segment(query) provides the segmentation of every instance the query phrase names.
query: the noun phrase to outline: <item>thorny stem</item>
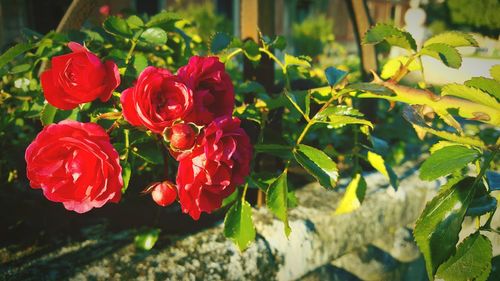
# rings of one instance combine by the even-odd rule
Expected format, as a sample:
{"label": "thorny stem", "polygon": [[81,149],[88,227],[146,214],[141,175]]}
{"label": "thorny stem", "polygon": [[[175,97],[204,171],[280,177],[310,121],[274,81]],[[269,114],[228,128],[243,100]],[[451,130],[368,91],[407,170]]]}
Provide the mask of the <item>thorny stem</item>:
{"label": "thorny stem", "polygon": [[239,48],[229,54],[226,58],[225,62],[227,63],[230,60],[235,56],[240,53],[243,52],[243,49]]}
{"label": "thorny stem", "polygon": [[248,183],[245,183],[241,199],[243,203],[244,199],[245,201],[246,194],[248,187]]}
{"label": "thorny stem", "polygon": [[127,161],[129,153],[130,148],[129,135],[129,131],[130,130],[126,129],[124,131],[125,150],[124,161]]}

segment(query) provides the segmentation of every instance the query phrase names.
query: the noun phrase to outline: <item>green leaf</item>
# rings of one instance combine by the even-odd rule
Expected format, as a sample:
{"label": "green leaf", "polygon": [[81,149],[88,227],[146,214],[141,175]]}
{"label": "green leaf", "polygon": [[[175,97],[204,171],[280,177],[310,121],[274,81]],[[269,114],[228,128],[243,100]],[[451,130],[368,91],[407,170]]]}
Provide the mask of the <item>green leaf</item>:
{"label": "green leaf", "polygon": [[255,239],[256,234],[254,226],[252,219],[252,209],[249,203],[243,199],[244,200],[239,200],[230,208],[226,214],[224,222],[224,233],[225,237],[230,238],[238,247],[240,251],[244,251]]}
{"label": "green leaf", "polygon": [[127,23],[130,28],[135,29],[139,29],[143,27],[144,27],[144,23],[142,19],[136,15],[130,15],[126,20]]}
{"label": "green leaf", "polygon": [[32,66],[31,64],[19,64],[21,65],[16,65],[10,69],[12,70],[8,71],[12,74],[16,74],[26,72],[30,70]]}
{"label": "green leaf", "polygon": [[390,166],[386,164],[383,158],[378,154],[371,151],[368,151],[367,155],[367,159],[371,166],[374,168],[386,177],[389,181],[392,187],[396,190],[398,189],[398,178]]}
{"label": "green leaf", "polygon": [[108,33],[125,38],[132,38],[133,34],[129,26],[125,20],[121,18],[114,16],[110,16],[104,21],[103,26],[103,27]]}
{"label": "green leaf", "polygon": [[128,188],[129,183],[131,176],[131,165],[127,162],[123,163],[122,164],[122,172],[123,186],[121,190],[122,194],[125,193]]}
{"label": "green leaf", "polygon": [[470,204],[468,209],[467,210],[466,215],[469,216],[474,216],[472,217],[480,216],[493,211],[497,208],[497,202],[496,198],[493,197],[488,194],[485,195],[478,198],[474,198]]}
{"label": "green leaf", "polygon": [[456,31],[449,31],[447,32],[441,33],[434,36],[425,41],[423,45],[425,47],[432,44],[439,43],[446,44],[452,47],[468,47],[470,46],[474,47],[478,47],[477,41],[469,34]]}
{"label": "green leaf", "polygon": [[28,43],[20,43],[10,48],[1,55],[0,56],[0,68],[1,68],[9,62],[10,62],[15,59],[15,57],[22,54],[32,49],[37,46],[36,44]]}
{"label": "green leaf", "polygon": [[357,83],[351,84],[347,87],[350,89],[363,91],[368,92],[379,95],[390,96],[392,96],[397,95],[392,90],[382,85],[377,84],[373,83],[366,83],[360,82],[362,83]]}
{"label": "green leaf", "polygon": [[329,85],[333,87],[337,85],[341,82],[347,77],[348,73],[334,67],[329,67],[325,70],[325,74]]}
{"label": "green leaf", "polygon": [[[492,77],[494,79],[499,82],[500,82],[500,64],[496,65],[495,65],[490,68],[490,74]],[[0,66],[1,68],[1,64]]]}
{"label": "green leaf", "polygon": [[350,116],[363,117],[364,115],[358,110],[354,108],[344,105],[330,105],[325,109],[317,113],[314,119],[321,121],[323,121],[327,120],[332,115],[334,119],[337,116]]}
{"label": "green leaf", "polygon": [[160,233],[162,231],[159,229],[148,229],[150,230],[143,231],[135,236],[135,237],[134,241],[137,248],[148,251],[152,249],[157,241]]}
{"label": "green leaf", "polygon": [[486,236],[482,235],[478,232],[476,232],[469,236],[458,246],[456,254],[454,255],[440,266],[437,271],[436,277],[448,281],[459,281],[478,280],[477,277],[485,275],[484,271],[487,270],[488,275],[491,269],[492,245],[490,241]]}
{"label": "green leaf", "polygon": [[142,53],[138,52],[135,52],[132,58],[132,65],[136,73],[136,75],[139,75],[148,65],[147,57]]}
{"label": "green leaf", "polygon": [[146,27],[148,27],[163,26],[172,24],[177,21],[181,20],[183,18],[178,14],[173,12],[163,11],[151,17],[149,21],[146,23]]}
{"label": "green leaf", "polygon": [[349,213],[359,208],[361,204],[364,199],[366,191],[366,183],[364,179],[360,174],[356,174],[352,180],[347,187],[345,193],[338,206],[334,214],[342,214]]}
{"label": "green leaf", "polygon": [[500,108],[500,104],[496,100],[495,98],[480,90],[479,89],[458,84],[447,84],[442,88],[441,93],[442,96],[450,95],[473,101],[493,108]]}
{"label": "green leaf", "polygon": [[284,222],[284,230],[287,237],[288,237],[291,231],[288,220],[288,215],[287,211],[288,207],[288,195],[287,176],[287,172],[285,171],[274,181],[270,184],[267,190],[266,195],[266,203],[269,210],[279,219]]}
{"label": "green leaf", "polygon": [[499,172],[491,171],[487,171],[486,173],[486,177],[488,182],[490,192],[491,191],[496,190],[500,190],[500,174]]}
{"label": "green leaf", "polygon": [[337,166],[333,160],[327,155],[322,151],[313,147],[302,144],[299,144],[294,152],[294,156],[298,163],[321,184],[324,188],[335,188],[339,175],[338,171]]}
{"label": "green leaf", "polygon": [[[385,79],[389,79],[397,73],[401,67],[407,63],[409,58],[405,56],[399,56],[401,57],[396,57],[389,60],[384,64],[382,71],[380,76]],[[409,71],[414,71],[421,70],[421,66],[419,60],[413,60],[407,67]]]}
{"label": "green leaf", "polygon": [[385,40],[388,43],[392,46],[396,46],[401,47],[405,49],[412,50],[416,50],[416,43],[412,36],[407,32],[399,29],[389,24],[377,24],[368,30],[365,35],[363,39],[363,44],[376,44],[381,42]]}
{"label": "green leaf", "polygon": [[289,66],[293,66],[293,65],[297,66],[306,67],[311,67],[311,65],[309,61],[305,58],[301,57],[298,57],[285,53],[284,60],[285,64],[285,68],[287,68]]}
{"label": "green leaf", "polygon": [[462,59],[458,51],[453,47],[449,45],[442,43],[434,43],[422,48],[421,53],[435,58],[441,60],[445,65],[449,67],[459,69],[462,63]]}
{"label": "green leaf", "polygon": [[474,77],[469,80],[465,82],[465,85],[479,89],[493,96],[499,100],[500,100],[500,82],[493,79],[482,77]]}
{"label": "green leaf", "polygon": [[46,104],[45,104],[43,109],[41,113],[40,119],[42,123],[43,126],[46,126],[50,124],[54,123],[54,119],[58,110],[58,109],[48,103]]}
{"label": "green leaf", "polygon": [[441,149],[445,147],[451,146],[458,145],[457,143],[449,141],[445,141],[441,140],[443,141],[438,141],[436,144],[432,145],[430,149],[429,150],[430,154],[432,154]]}
{"label": "green leaf", "polygon": [[368,126],[373,129],[373,125],[370,121],[350,116],[335,115],[331,115],[329,116],[328,117],[329,121],[318,121],[316,122],[321,123],[328,124],[329,127],[336,128],[342,127],[346,125],[353,124],[365,125]]}
{"label": "green leaf", "polygon": [[475,137],[466,136],[462,136],[458,135],[445,131],[436,130],[425,123],[425,121],[420,113],[410,106],[406,106],[403,110],[403,117],[415,127],[419,128],[419,129],[429,133],[433,134],[446,140],[463,144],[475,146],[481,148],[487,148],[486,144],[480,139]]}
{"label": "green leaf", "polygon": [[429,279],[432,280],[437,268],[453,254],[455,250],[455,246],[458,241],[458,237],[465,214],[467,208],[472,198],[473,191],[472,186],[475,178],[468,177],[460,181],[452,187],[442,191],[428,203],[416,223],[414,231],[415,240],[425,259]]}
{"label": "green leaf", "polygon": [[158,27],[152,27],[147,29],[141,34],[140,39],[150,44],[157,45],[162,45],[166,43],[167,39],[167,33],[162,29]]}
{"label": "green leaf", "polygon": [[215,54],[216,54],[227,48],[231,43],[231,37],[225,33],[219,32],[218,32],[212,37],[211,44],[211,52]]}
{"label": "green leaf", "polygon": [[261,52],[260,54],[259,46],[253,40],[249,40],[245,42],[243,46],[244,53],[247,58],[252,61],[259,61],[261,57]]}
{"label": "green leaf", "polygon": [[420,177],[421,179],[430,181],[449,174],[464,167],[469,163],[477,159],[480,155],[477,150],[468,148],[460,145],[450,146],[444,147],[436,151],[424,161],[420,168]]}

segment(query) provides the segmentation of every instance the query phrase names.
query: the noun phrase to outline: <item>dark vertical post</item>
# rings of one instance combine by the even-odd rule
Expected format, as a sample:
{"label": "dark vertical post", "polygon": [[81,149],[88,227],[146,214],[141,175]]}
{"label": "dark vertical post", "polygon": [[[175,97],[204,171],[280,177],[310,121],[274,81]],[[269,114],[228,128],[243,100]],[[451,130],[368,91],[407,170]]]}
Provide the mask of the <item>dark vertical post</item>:
{"label": "dark vertical post", "polygon": [[[259,44],[259,30],[263,35],[275,36],[275,16],[274,18],[275,5],[274,1],[262,0],[240,0],[240,32],[242,40],[253,40]],[[274,93],[274,63],[267,55],[262,54],[261,62],[255,67],[248,59],[244,58],[244,68],[243,72],[245,80],[253,80],[262,84],[268,93]],[[256,195],[256,202],[258,206],[262,206],[264,199],[263,193],[259,190]],[[256,159],[256,170],[258,170],[260,165],[263,161],[273,161],[276,159],[266,159]],[[280,124],[274,124],[267,125],[280,131]],[[249,192],[249,196],[255,195]]]}
{"label": "dark vertical post", "polygon": [[[366,0],[346,0],[346,1],[353,24],[354,28],[355,38],[358,45],[358,52],[360,57],[362,78],[365,82],[370,79],[370,70],[378,71],[377,54],[374,45],[363,45],[361,44],[363,36],[370,27],[372,23],[366,4]],[[365,99],[360,102],[360,109],[370,121],[375,121],[376,117],[377,104],[377,100]]]}

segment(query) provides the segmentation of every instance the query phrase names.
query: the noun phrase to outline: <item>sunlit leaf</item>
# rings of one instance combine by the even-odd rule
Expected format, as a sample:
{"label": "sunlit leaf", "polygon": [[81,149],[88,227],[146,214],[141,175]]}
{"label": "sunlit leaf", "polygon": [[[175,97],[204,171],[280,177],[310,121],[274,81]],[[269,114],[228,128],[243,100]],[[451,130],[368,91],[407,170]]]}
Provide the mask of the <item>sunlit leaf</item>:
{"label": "sunlit leaf", "polygon": [[343,197],[340,202],[335,212],[336,214],[340,214],[349,213],[359,208],[361,204],[364,199],[366,191],[366,183],[364,179],[360,174],[356,174],[347,187]]}
{"label": "sunlit leaf", "polygon": [[[437,271],[436,276],[438,278],[447,281],[463,281],[474,280],[479,281],[478,276],[485,275],[487,277],[491,269],[492,245],[490,241],[486,236],[482,235],[478,232],[476,232],[469,236],[458,246],[456,254],[454,255],[440,266]],[[487,270],[487,274],[483,273]]]}
{"label": "sunlit leaf", "polygon": [[[403,65],[406,65],[409,59],[408,57],[404,56],[399,56],[401,57],[396,57],[391,59],[385,63],[382,69],[381,75],[380,76],[385,79],[388,79],[395,75]],[[416,71],[421,69],[421,66],[419,60],[414,60],[406,67],[410,71]]]}
{"label": "sunlit leaf", "polygon": [[291,231],[288,221],[288,211],[287,213],[288,205],[288,193],[287,178],[287,174],[288,173],[284,172],[270,184],[267,190],[266,195],[266,203],[269,210],[279,219],[284,222],[284,230],[287,237],[288,237]]}
{"label": "sunlit leaf", "polygon": [[455,31],[446,31],[448,32],[441,33],[434,36],[425,41],[423,45],[424,47],[435,43],[441,43],[449,45],[453,47],[477,47],[478,45],[477,41],[469,34],[461,32]]}
{"label": "sunlit leaf", "polygon": [[458,51],[453,47],[449,45],[442,43],[434,43],[422,48],[421,53],[435,58],[441,60],[446,66],[454,68],[460,68],[462,63],[462,59]]}
{"label": "sunlit leaf", "polygon": [[363,44],[376,44],[381,42],[385,40],[388,43],[392,46],[396,46],[401,47],[405,49],[412,50],[416,50],[416,43],[411,34],[405,31],[399,29],[394,26],[389,24],[379,23],[368,30],[364,36],[363,40]]}
{"label": "sunlit leaf", "polygon": [[389,181],[392,187],[396,190],[398,189],[398,178],[397,176],[392,169],[384,160],[380,155],[371,151],[368,151],[367,155],[367,159],[371,166],[384,175]]}
{"label": "sunlit leaf", "polygon": [[301,57],[298,57],[285,53],[284,62],[285,60],[285,67],[292,66],[292,65],[306,67],[311,67],[311,66],[310,62],[306,59]]}
{"label": "sunlit leaf", "polygon": [[499,82],[500,82],[500,64],[499,64],[492,66],[490,69],[490,74],[492,77],[494,79]]}
{"label": "sunlit leaf", "polygon": [[469,87],[465,85],[457,84],[448,84],[443,87],[441,91],[441,95],[444,96],[449,95],[458,97],[473,101],[493,108],[500,108],[500,104],[497,102],[495,98],[484,92],[478,89],[473,87]]}
{"label": "sunlit leaf", "polygon": [[158,239],[161,230],[159,229],[152,229],[144,231],[143,231],[135,236],[135,237],[134,241],[137,248],[148,251],[152,249],[156,243]]}
{"label": "sunlit leaf", "polygon": [[182,19],[182,18],[179,14],[172,12],[167,11],[163,11],[151,17],[149,21],[146,24],[147,27],[162,26],[164,26],[168,24],[171,24]]}
{"label": "sunlit leaf", "polygon": [[333,160],[327,155],[322,151],[313,147],[301,144],[299,144],[294,152],[294,156],[298,163],[310,174],[325,188],[334,188],[336,185],[339,176],[337,166]]}
{"label": "sunlit leaf", "polygon": [[225,237],[230,238],[238,247],[240,251],[244,251],[250,244],[251,242],[255,240],[255,236],[256,234],[252,219],[252,209],[250,205],[247,201],[243,200],[237,200],[229,210],[226,214],[224,222],[224,233]]}
{"label": "sunlit leaf", "polygon": [[469,80],[465,82],[465,85],[476,88],[488,93],[489,94],[500,100],[500,82],[493,79],[482,77],[474,77]]}
{"label": "sunlit leaf", "polygon": [[130,28],[134,29],[138,29],[144,26],[144,24],[143,20],[139,17],[135,15],[130,15],[126,20],[126,21]]}
{"label": "sunlit leaf", "polygon": [[420,178],[424,180],[433,180],[439,177],[444,176],[464,167],[469,163],[477,159],[480,155],[477,150],[468,148],[460,145],[453,145],[444,147],[436,151],[427,158],[420,167]]}
{"label": "sunlit leaf", "polygon": [[147,29],[141,34],[140,39],[144,41],[149,44],[156,45],[161,45],[166,43],[167,39],[167,34],[163,29],[156,27],[152,27]]}
{"label": "sunlit leaf", "polygon": [[452,187],[442,191],[428,203],[416,223],[414,231],[415,240],[424,257],[429,278],[431,281],[436,272],[437,268],[451,256],[455,250],[455,246],[458,241],[458,237],[465,214],[474,193],[472,186],[475,179],[469,177],[460,181]]}
{"label": "sunlit leaf", "polygon": [[336,128],[342,127],[342,126],[355,124],[368,126],[373,129],[373,125],[370,121],[363,119],[355,117],[349,116],[335,115],[331,115],[328,117],[328,121],[316,121],[319,123],[329,124],[329,127]]}

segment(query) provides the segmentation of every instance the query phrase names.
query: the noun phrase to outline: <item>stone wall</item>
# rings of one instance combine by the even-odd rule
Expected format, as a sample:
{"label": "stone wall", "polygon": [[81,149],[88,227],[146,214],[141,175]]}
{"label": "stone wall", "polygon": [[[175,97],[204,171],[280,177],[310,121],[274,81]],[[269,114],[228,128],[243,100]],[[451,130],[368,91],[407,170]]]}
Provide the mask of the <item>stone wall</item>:
{"label": "stone wall", "polygon": [[[403,272],[379,269],[381,263],[373,263],[370,268],[370,257],[382,253],[398,263],[407,263],[418,260],[419,255],[408,227],[415,221],[429,198],[433,196],[438,186],[437,182],[421,182],[412,168],[415,163],[408,163],[396,171],[403,178],[396,193],[382,176],[376,172],[365,176],[368,186],[366,198],[359,210],[348,214],[332,215],[343,192],[325,190],[314,182],[297,191],[299,206],[290,211],[290,222],[292,233],[288,239],[284,236],[282,223],[274,218],[265,208],[253,211],[258,234],[256,242],[243,253],[222,235],[222,224],[186,237],[173,237],[163,232],[155,248],[147,252],[136,249],[133,243],[135,232],[131,230],[116,232],[88,230],[84,241],[68,241],[66,245],[53,249],[38,256],[16,259],[0,267],[0,276],[7,280],[47,279],[52,280],[72,279],[77,280],[168,280],[292,280],[296,279],[317,280],[340,280],[328,270],[333,267],[356,278],[344,280],[377,280],[371,270],[379,271],[380,280],[387,280],[392,276],[402,276]],[[331,275],[317,275],[318,272],[327,272]]]}

